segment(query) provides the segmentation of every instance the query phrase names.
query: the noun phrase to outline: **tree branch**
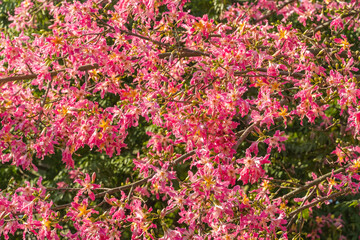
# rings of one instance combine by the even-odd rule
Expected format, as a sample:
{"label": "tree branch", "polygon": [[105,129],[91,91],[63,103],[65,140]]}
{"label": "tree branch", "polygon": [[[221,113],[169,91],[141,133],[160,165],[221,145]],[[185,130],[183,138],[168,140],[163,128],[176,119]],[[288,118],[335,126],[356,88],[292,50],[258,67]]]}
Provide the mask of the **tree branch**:
{"label": "tree branch", "polygon": [[292,212],[290,214],[289,212],[289,217],[292,217],[302,211],[306,209],[314,206],[319,203],[323,202],[327,200],[332,199],[339,196],[346,194],[351,191],[351,189],[348,189],[332,194],[328,196],[323,197],[313,202],[298,208]]}
{"label": "tree branch", "polygon": [[158,55],[160,59],[163,59],[171,56],[172,55],[179,58],[187,57],[191,57],[208,56],[208,57],[212,56],[211,54],[204,52],[194,50],[186,49],[185,50],[179,53],[175,53],[169,52],[161,53]]}
{"label": "tree branch", "polygon": [[[317,32],[317,31],[321,30],[331,24],[331,22],[335,19],[330,19],[332,20],[329,20],[321,24],[315,28],[307,34],[306,34],[307,36],[311,36],[312,34]],[[357,11],[353,10],[348,13],[341,16],[339,17],[344,18],[349,17],[359,14],[359,11]]]}
{"label": "tree branch", "polygon": [[191,156],[195,154],[197,152],[194,150],[191,151],[179,157],[172,162],[172,166],[174,166],[178,164],[182,161]]}
{"label": "tree branch", "polygon": [[294,2],[295,2],[295,0],[291,0],[287,2],[286,2],[277,8],[277,11],[272,10],[267,12],[264,16],[259,19],[255,20],[254,24],[255,22],[255,24],[260,22],[264,20],[274,14],[279,11],[286,6]]}
{"label": "tree branch", "polygon": [[[284,71],[279,70],[279,75],[291,76],[299,79],[303,78],[305,75],[306,74],[298,73],[292,73]],[[241,75],[246,74],[253,71],[254,72],[258,71],[261,72],[267,72],[267,69],[265,68],[259,68],[252,70],[248,70],[244,71],[234,72],[234,76],[243,76]]]}
{"label": "tree branch", "polygon": [[299,188],[281,197],[284,199],[288,199],[296,195],[297,194],[306,190],[309,188],[318,184],[325,180],[332,175],[335,174],[342,172],[343,172],[351,165],[349,164],[336,170],[332,172],[330,172],[314,180]]}
{"label": "tree branch", "polygon": [[240,137],[236,143],[233,147],[234,150],[236,151],[239,146],[246,138],[259,123],[260,122],[255,122],[252,124],[247,128],[245,130]]}
{"label": "tree branch", "polygon": [[[14,76],[2,78],[0,80],[0,84],[2,84],[13,81],[17,81],[28,80],[37,78],[40,74],[30,74],[28,75],[24,75]],[[91,64],[87,65],[79,66],[78,71],[86,71],[99,68],[100,67],[98,64],[94,64],[92,65]],[[51,76],[52,77],[56,76],[58,73],[67,71],[65,70],[67,69],[59,69],[61,70],[53,71],[49,72]]]}
{"label": "tree branch", "polygon": [[[14,76],[3,78],[0,79],[0,85],[9,82],[13,81],[17,81],[33,79],[37,78],[39,74],[31,74],[27,75],[24,75]],[[209,56],[207,57],[213,56],[209,53],[192,50],[186,49],[185,48],[184,52],[178,54],[174,54],[175,57],[190,57]],[[280,70],[278,75],[288,76],[295,77],[293,78],[301,79],[305,77],[305,74],[301,73],[293,73],[285,71]],[[258,69],[241,71],[234,72],[234,76],[244,76],[244,74],[246,74],[250,72],[257,72],[255,71],[263,72],[267,72],[267,68],[256,68]],[[97,64],[91,64],[87,65],[79,66],[78,71],[87,71],[99,68],[102,67]],[[166,53],[162,53],[157,56],[162,59],[170,56],[174,53],[167,52]],[[52,71],[50,73],[51,77],[55,77],[58,73],[66,71],[66,69],[60,69],[62,70]],[[355,74],[354,76],[359,82],[360,80],[360,75]]]}
{"label": "tree branch", "polygon": [[[145,183],[155,175],[155,173],[154,173],[149,176],[133,183],[118,187],[109,189],[107,188],[103,188],[101,189],[106,189],[106,191],[96,194],[95,193],[95,198],[103,197],[107,194],[112,194],[117,192],[135,188],[136,186],[141,185]],[[191,156],[195,154],[197,152],[193,150],[179,157],[173,161],[172,165],[174,165],[178,164],[182,161]],[[50,208],[54,211],[64,209],[72,205],[70,204],[63,204],[65,205],[61,205]],[[71,191],[80,190],[77,188],[64,188],[61,190],[67,190]],[[61,189],[49,188],[49,190],[59,190]]]}
{"label": "tree branch", "polygon": [[[46,191],[78,191],[82,189],[83,188],[66,188],[68,187],[60,188],[53,188],[49,187],[51,188],[46,188]],[[96,188],[98,189],[93,189],[93,191],[96,190],[94,191],[99,190],[109,190],[109,188]]]}

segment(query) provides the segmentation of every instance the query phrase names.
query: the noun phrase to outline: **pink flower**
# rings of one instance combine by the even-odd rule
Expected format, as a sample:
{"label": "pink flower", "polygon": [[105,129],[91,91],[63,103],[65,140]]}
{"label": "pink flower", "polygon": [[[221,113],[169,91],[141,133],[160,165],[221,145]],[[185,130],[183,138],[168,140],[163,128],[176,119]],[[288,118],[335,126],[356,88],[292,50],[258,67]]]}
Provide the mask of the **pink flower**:
{"label": "pink flower", "polygon": [[90,199],[94,201],[95,200],[95,196],[92,190],[94,190],[100,187],[100,185],[94,183],[96,176],[96,175],[94,172],[92,175],[91,180],[89,174],[86,173],[85,178],[83,179],[76,179],[74,182],[78,183],[85,188],[80,189],[78,193],[77,192],[77,196],[79,196],[83,194],[85,191],[89,195]]}
{"label": "pink flower", "polygon": [[350,44],[347,40],[346,36],[345,35],[341,35],[342,37],[342,39],[338,38],[336,38],[335,37],[334,42],[339,44],[342,47],[338,53],[339,55],[342,51],[346,50],[349,50],[350,48],[353,44]]}
{"label": "pink flower", "polygon": [[335,18],[330,24],[330,27],[334,27],[334,29],[336,32],[338,28],[342,28],[342,30],[344,26],[343,23],[343,19],[341,17],[337,17],[339,18]]}
{"label": "pink flower", "polygon": [[275,147],[277,147],[278,152],[281,152],[281,150],[285,150],[285,146],[284,144],[280,144],[280,142],[283,142],[287,140],[287,136],[284,135],[284,132],[280,132],[278,129],[273,136],[274,137],[266,138],[268,139],[264,140],[264,143],[268,144],[268,148],[267,151],[268,155],[270,153],[272,148]]}

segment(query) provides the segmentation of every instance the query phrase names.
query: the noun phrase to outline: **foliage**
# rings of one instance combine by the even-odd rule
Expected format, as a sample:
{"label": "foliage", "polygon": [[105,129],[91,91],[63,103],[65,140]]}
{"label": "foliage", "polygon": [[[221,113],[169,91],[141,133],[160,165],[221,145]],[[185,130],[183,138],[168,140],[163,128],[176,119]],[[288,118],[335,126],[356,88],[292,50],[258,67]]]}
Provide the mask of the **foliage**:
{"label": "foliage", "polygon": [[3,0],[0,11],[2,33],[0,40],[0,145],[1,157],[0,176],[6,181],[0,181],[0,233],[3,238],[70,239],[297,239],[356,239],[360,234],[356,223],[359,217],[358,210],[360,113],[358,106],[360,75],[356,75],[359,65],[359,19],[360,7],[357,1],[270,1],[134,0],[106,1],[102,0],[68,1],[29,0],[18,2]]}

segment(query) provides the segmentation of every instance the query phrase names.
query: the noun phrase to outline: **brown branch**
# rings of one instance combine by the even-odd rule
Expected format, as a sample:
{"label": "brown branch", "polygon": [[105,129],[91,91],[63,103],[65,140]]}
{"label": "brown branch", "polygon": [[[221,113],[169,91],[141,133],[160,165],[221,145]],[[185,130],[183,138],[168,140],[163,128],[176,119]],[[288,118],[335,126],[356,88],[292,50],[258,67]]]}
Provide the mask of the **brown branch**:
{"label": "brown branch", "polygon": [[240,137],[236,143],[233,147],[234,151],[235,149],[236,151],[239,146],[246,138],[259,123],[260,122],[255,122],[252,124],[247,128],[245,130]]}
{"label": "brown branch", "polygon": [[160,59],[163,59],[171,56],[172,54],[175,57],[180,58],[187,57],[191,57],[208,56],[208,57],[212,56],[211,54],[204,52],[193,50],[185,49],[184,51],[179,53],[175,53],[169,52],[161,53],[158,55]]}
{"label": "brown branch", "polygon": [[[145,183],[155,175],[155,173],[154,173],[149,176],[133,183],[118,187],[109,189],[107,188],[103,188],[101,189],[106,189],[106,191],[96,194],[95,193],[95,198],[97,198],[105,196],[107,194],[112,194],[117,192],[135,188],[137,186]],[[197,152],[194,150],[191,151],[181,156],[173,161],[172,165],[174,165],[178,164],[182,161],[191,156],[195,154]],[[67,204],[61,205],[54,207],[50,208],[54,211],[64,209],[71,206],[71,202]],[[54,188],[50,188],[49,190],[55,190]],[[75,189],[71,191],[74,191],[79,189]],[[69,190],[71,189],[66,189]]]}
{"label": "brown branch", "polygon": [[[279,70],[279,75],[290,76],[300,79],[304,77],[305,75],[306,74],[298,73],[292,73],[284,71]],[[265,68],[259,68],[252,70],[248,70],[244,71],[234,72],[234,76],[244,76],[242,75],[253,71],[254,72],[258,71],[261,72],[267,72],[267,69]]]}
{"label": "brown branch", "polygon": [[79,67],[78,70],[81,71],[87,71],[99,68],[101,67],[97,64],[90,64],[88,65],[84,65]]}
{"label": "brown branch", "polygon": [[[209,57],[214,55],[204,52],[183,48],[181,53],[173,55],[176,57],[192,57],[207,56]],[[29,74],[27,75],[23,75],[7,77],[0,79],[0,85],[8,82],[15,81],[19,81],[33,79],[37,78],[40,74]],[[120,30],[122,33],[142,39],[146,40],[158,45],[167,47],[171,46],[170,44],[151,39],[151,38],[140,35],[136,33],[125,30]],[[304,77],[304,74],[298,73],[291,73],[284,71],[279,71],[279,75],[286,75],[301,79]],[[97,64],[91,65],[85,65],[78,68],[78,71],[87,71],[101,67]],[[332,20],[330,20],[316,27],[313,31],[316,32],[329,25]],[[341,18],[349,17],[360,13],[354,10],[348,13],[341,16]],[[53,71],[49,72],[52,78],[58,74],[58,73],[66,71],[66,69],[59,69],[61,70]],[[162,59],[170,56],[174,53],[166,52],[167,53],[162,53],[157,56]],[[286,2],[277,9],[281,9],[296,0],[291,0]],[[250,71],[242,71],[240,72],[235,72],[234,75],[237,76],[241,76],[246,73]],[[267,72],[267,68],[259,68],[255,71]],[[356,79],[360,81],[360,75],[355,75]],[[115,28],[102,21],[109,28]],[[261,22],[261,19],[257,20]]]}
{"label": "brown branch", "polygon": [[[48,83],[45,94],[44,93],[44,97],[40,105],[41,109],[37,119],[36,124],[35,123],[37,129],[39,129],[39,124],[40,126],[42,116],[44,112],[44,109],[43,108],[46,102],[46,99],[48,95],[49,91],[51,87],[52,79],[51,79]],[[35,143],[36,139],[37,141],[38,135],[40,133],[36,132],[33,140]]]}
{"label": "brown branch", "polygon": [[[143,36],[133,32],[127,31],[129,30],[119,29],[120,32],[124,34],[126,34],[130,36],[134,36],[141,39],[146,40],[161,46],[170,46],[170,44],[161,42],[156,40],[154,40],[148,37]],[[113,32],[116,32],[116,28],[107,23],[104,19],[100,18],[94,13],[90,14],[90,15],[96,18],[99,22],[100,23],[108,27],[108,29],[111,29],[115,31]]]}
{"label": "brown branch", "polygon": [[117,192],[122,191],[129,189],[132,189],[130,188],[135,187],[142,184],[147,183],[148,180],[152,178],[155,174],[151,174],[151,175],[147,177],[137,181],[133,183],[118,187],[96,194],[95,195],[96,198],[104,196],[107,194],[112,194]]}
{"label": "brown branch", "polygon": [[280,6],[278,7],[276,11],[272,10],[267,12],[264,16],[259,19],[255,20],[255,24],[260,22],[264,20],[279,11],[286,6],[294,2],[295,2],[295,0],[291,0],[287,2],[286,2]]}
{"label": "brown branch", "polygon": [[[140,180],[133,183],[118,187],[96,194],[95,193],[95,198],[102,197],[106,195],[107,194],[112,194],[121,191],[125,190],[130,189],[137,186],[147,182],[150,178],[151,178],[156,174],[152,174],[152,175]],[[61,205],[54,207],[50,208],[54,211],[64,209],[72,205],[69,203],[67,204]]]}
{"label": "brown branch", "polygon": [[[304,206],[305,202],[314,194],[317,188],[316,186],[315,189],[314,187],[309,195],[309,192],[307,192],[306,196],[305,196],[303,201],[302,202],[300,206],[300,208]],[[296,215],[293,215],[287,225],[288,228],[292,225],[295,220]]]}
{"label": "brown branch", "polygon": [[[151,38],[140,35],[126,30],[121,30],[120,28],[120,32],[124,33],[131,36],[134,36],[141,39],[146,40],[158,45],[163,46],[168,46],[169,48],[170,44],[161,42],[156,40],[151,39]],[[114,27],[109,26],[112,28]]]}
{"label": "brown branch", "polygon": [[310,188],[311,187],[316,185],[327,179],[329,177],[333,175],[338,173],[343,172],[351,165],[349,164],[336,170],[332,172],[330,172],[314,180],[299,188],[281,197],[282,198],[284,199],[288,199],[294,196],[299,193],[304,191]]}
{"label": "brown branch", "polygon": [[313,202],[298,208],[292,212],[290,214],[289,212],[289,217],[291,217],[306,209],[314,206],[327,200],[329,200],[342,195],[346,194],[351,191],[351,189],[347,189],[336,193],[332,194],[328,196],[323,197]]}
{"label": "brown branch", "polygon": [[[285,76],[289,76],[293,77],[297,79],[301,79],[305,77],[306,75],[302,73],[292,73],[285,71],[281,71],[280,69],[279,74],[280,75]],[[252,70],[248,70],[244,71],[234,72],[234,76],[244,76],[244,74],[246,74],[250,72],[257,72],[255,71],[263,72],[267,72],[267,69],[265,68],[259,68]],[[360,80],[360,75],[355,74],[353,75],[359,82]],[[256,76],[255,74],[254,78]],[[246,76],[248,76],[247,74]],[[275,77],[277,77],[276,75]]]}
{"label": "brown branch", "polygon": [[[46,188],[46,191],[78,191],[82,189],[83,188],[69,188],[63,187],[65,188]],[[91,189],[94,190],[109,190],[109,188],[98,188],[96,189]]]}
{"label": "brown branch", "polygon": [[[155,175],[156,174],[151,174],[151,175],[145,178],[135,182],[127,185],[114,188],[111,189],[95,195],[96,198],[99,197],[105,196],[107,194],[112,194],[121,191],[125,190],[130,189],[137,186],[145,183]],[[197,152],[194,150],[187,153],[174,160],[173,165],[179,164],[180,162],[191,156],[195,154]]]}
{"label": "brown branch", "polygon": [[[174,56],[183,57],[187,57],[206,56],[211,56],[211,54],[197,51],[189,51],[187,50],[179,55],[174,54],[176,55]],[[290,76],[301,79],[302,78],[306,75],[305,74],[299,73],[292,73],[280,70],[279,73],[281,75]],[[86,65],[78,68],[79,71],[84,71],[94,69],[100,67],[97,65]],[[234,75],[236,76],[240,76],[245,73],[251,72],[251,70],[246,70],[248,71],[235,72]],[[164,58],[171,55],[171,53],[163,53],[163,55],[159,54],[159,56],[160,58]],[[266,72],[267,72],[267,69],[265,68],[258,68],[253,71]],[[355,77],[360,79],[360,75],[354,75]]]}
{"label": "brown branch", "polygon": [[[310,36],[312,35],[312,34],[317,32],[317,31],[321,30],[329,25],[330,25],[330,23],[335,19],[330,19],[332,20],[329,20],[321,24],[313,29],[313,31],[311,31],[307,34],[305,35]],[[357,11],[353,10],[348,13],[341,16],[339,17],[344,18],[349,17],[359,14],[359,11]]]}
{"label": "brown branch", "polygon": [[303,186],[300,184],[295,182],[284,180],[278,179],[274,179],[263,177],[265,178],[260,178],[264,180],[277,182],[284,183],[292,184],[298,186]]}
{"label": "brown branch", "polygon": [[172,162],[172,166],[174,166],[178,164],[182,161],[189,157],[190,157],[196,153],[196,151],[194,150],[191,151],[179,157]]}
{"label": "brown branch", "polygon": [[[30,75],[25,75],[13,76],[2,78],[0,80],[0,84],[2,84],[13,81],[18,81],[34,79],[38,77],[40,75],[38,74],[28,74]],[[100,66],[97,64],[90,65],[92,64],[88,65],[79,66],[78,71],[86,71],[99,68]],[[52,77],[56,76],[58,73],[67,71],[65,70],[67,69],[61,69],[59,70],[49,72],[49,73],[51,76]]]}
{"label": "brown branch", "polygon": [[[308,48],[307,50],[315,56],[320,56],[317,54],[324,55],[322,54],[329,52],[332,56],[340,50],[333,48],[322,48],[318,47],[320,48]],[[278,49],[272,46],[258,46],[258,49],[265,50],[279,51],[278,50]],[[347,58],[348,56],[348,55],[347,51],[344,51],[337,55],[343,58]],[[356,52],[351,51],[352,55],[357,55]],[[286,55],[280,55],[280,54],[276,56],[281,56],[286,57]]]}
{"label": "brown branch", "polygon": [[[178,58],[187,57],[192,57],[207,56],[211,58],[212,54],[188,49],[184,49],[183,52],[176,54],[169,52],[158,54],[159,58],[163,59],[169,57],[173,54],[173,56]],[[30,75],[25,75],[13,76],[0,79],[0,85],[8,82],[26,80],[38,78],[38,74],[28,74]],[[258,69],[241,71],[234,72],[234,76],[245,76],[252,77],[246,74],[250,72],[257,72],[255,71],[263,72],[267,72],[267,68],[256,68]],[[286,76],[290,76],[299,79],[305,78],[305,74],[301,73],[293,73],[285,71],[280,70],[278,75]],[[92,64],[94,65],[89,64],[89,65],[80,66],[77,71],[88,71],[94,69],[100,68],[99,64]],[[59,70],[50,72],[51,77],[55,77],[58,73],[66,71],[66,69]],[[360,80],[360,75],[353,75],[359,82]],[[319,53],[321,51],[311,50],[315,53]],[[264,77],[268,77],[265,74]],[[255,77],[259,75],[255,75]]]}
{"label": "brown branch", "polygon": [[64,209],[71,206],[71,203],[67,203],[69,204],[65,204],[57,206],[51,208],[51,210],[56,211]]}

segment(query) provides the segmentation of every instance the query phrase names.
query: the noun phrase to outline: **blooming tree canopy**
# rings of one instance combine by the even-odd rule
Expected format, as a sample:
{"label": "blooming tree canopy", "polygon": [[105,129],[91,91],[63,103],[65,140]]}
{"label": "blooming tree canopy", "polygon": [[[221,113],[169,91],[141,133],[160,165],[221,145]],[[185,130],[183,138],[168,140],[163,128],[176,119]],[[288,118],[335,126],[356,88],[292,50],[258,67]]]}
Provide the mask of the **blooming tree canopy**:
{"label": "blooming tree canopy", "polygon": [[[36,181],[9,183],[0,194],[0,235],[8,239],[18,235],[23,238],[54,239],[148,239],[284,239],[300,235],[304,220],[315,219],[305,237],[318,239],[327,223],[341,229],[341,217],[315,215],[317,209],[335,202],[340,196],[358,194],[360,175],[360,110],[358,106],[360,97],[358,68],[360,55],[358,51],[360,4],[356,1],[262,0],[237,3],[224,8],[218,18],[192,15],[185,0],[102,0],[68,1],[24,0],[9,19],[16,34],[0,33],[0,159],[4,166],[15,165],[24,175],[36,173],[45,159],[61,163],[62,168],[67,169],[69,182],[45,182],[40,175]],[[127,180],[118,186],[96,179],[96,173],[77,168],[76,158],[85,150],[105,153],[109,161],[127,150],[127,140],[132,130],[145,127],[147,138],[135,138],[142,146],[131,161],[132,171]],[[292,160],[292,168],[280,167],[292,153],[298,139],[313,144]],[[39,11],[49,16],[48,26],[37,32]],[[65,202],[59,195],[70,195],[72,200]],[[298,170],[296,166],[311,166],[305,171]],[[307,153],[315,150],[324,154],[312,155]],[[111,104],[102,100],[112,98]]]}

